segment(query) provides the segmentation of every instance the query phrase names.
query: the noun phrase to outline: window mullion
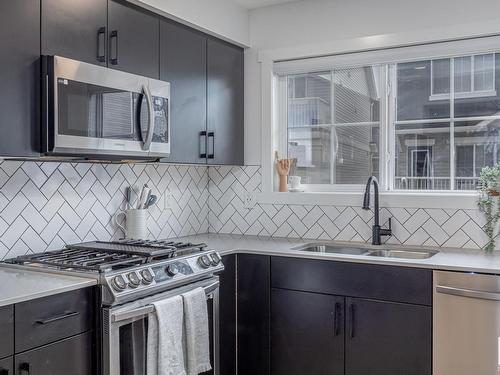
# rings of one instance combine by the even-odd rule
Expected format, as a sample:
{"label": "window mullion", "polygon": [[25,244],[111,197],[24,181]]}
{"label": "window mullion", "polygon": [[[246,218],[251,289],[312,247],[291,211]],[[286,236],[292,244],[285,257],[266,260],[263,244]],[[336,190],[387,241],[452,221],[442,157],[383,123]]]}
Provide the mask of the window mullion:
{"label": "window mullion", "polygon": [[450,60],[450,190],[455,190],[455,136],[454,132],[455,114],[455,109],[454,105],[455,97],[455,86],[454,82],[455,72],[454,68],[455,66],[453,57]]}
{"label": "window mullion", "polygon": [[330,90],[330,123],[333,125],[330,129],[330,147],[331,151],[330,172],[330,183],[331,185],[335,184],[335,168],[338,150],[336,146],[336,136],[337,138],[335,123],[335,83],[334,78],[335,80],[335,74],[334,70],[330,70],[330,83],[331,81]]}

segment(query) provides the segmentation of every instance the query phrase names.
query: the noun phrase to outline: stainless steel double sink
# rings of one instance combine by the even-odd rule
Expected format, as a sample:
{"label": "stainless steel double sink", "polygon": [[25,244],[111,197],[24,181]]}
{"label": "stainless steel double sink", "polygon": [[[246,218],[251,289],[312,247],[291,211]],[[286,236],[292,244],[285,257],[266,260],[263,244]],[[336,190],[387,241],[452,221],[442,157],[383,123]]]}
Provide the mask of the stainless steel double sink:
{"label": "stainless steel double sink", "polygon": [[439,251],[423,249],[388,249],[384,248],[378,249],[344,246],[331,244],[315,243],[311,243],[292,248],[294,249],[292,250],[325,253],[366,256],[391,258],[412,259],[427,259],[438,253]]}

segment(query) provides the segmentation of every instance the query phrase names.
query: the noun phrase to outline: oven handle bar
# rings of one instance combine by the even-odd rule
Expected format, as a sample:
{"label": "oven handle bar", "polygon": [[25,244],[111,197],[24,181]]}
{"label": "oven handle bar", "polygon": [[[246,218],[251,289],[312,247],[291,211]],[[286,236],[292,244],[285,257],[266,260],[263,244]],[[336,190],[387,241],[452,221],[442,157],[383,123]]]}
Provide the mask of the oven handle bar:
{"label": "oven handle bar", "polygon": [[[150,304],[141,307],[133,310],[113,313],[111,316],[111,320],[113,323],[122,321],[134,318],[141,316],[146,315],[155,311],[154,305]],[[213,299],[213,293],[219,286],[219,280],[203,288],[207,295],[207,299]]]}

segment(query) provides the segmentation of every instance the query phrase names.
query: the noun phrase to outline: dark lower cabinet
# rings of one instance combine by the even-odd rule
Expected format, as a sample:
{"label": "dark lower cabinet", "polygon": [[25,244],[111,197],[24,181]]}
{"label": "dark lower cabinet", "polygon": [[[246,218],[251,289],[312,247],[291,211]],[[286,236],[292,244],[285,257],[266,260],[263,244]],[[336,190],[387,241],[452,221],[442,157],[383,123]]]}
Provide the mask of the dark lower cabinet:
{"label": "dark lower cabinet", "polygon": [[305,374],[324,375],[344,375],[344,298],[335,296],[277,289],[272,289],[271,302],[271,374],[276,375],[301,375]]}
{"label": "dark lower cabinet", "polygon": [[244,102],[243,98],[244,92],[244,55],[242,49],[219,40],[208,38],[207,45],[208,112],[207,121],[207,156],[209,164],[226,164],[243,165],[244,161]]}
{"label": "dark lower cabinet", "polygon": [[0,156],[19,157],[38,157],[40,138],[38,117],[39,109],[38,105],[40,42],[40,0],[22,0],[8,1],[0,1],[0,49],[1,53],[0,64]]}
{"label": "dark lower cabinet", "polygon": [[222,261],[224,265],[225,269],[219,276],[220,286],[219,293],[221,302],[219,307],[220,329],[220,375],[236,375],[236,284],[236,255],[222,256]]}
{"label": "dark lower cabinet", "polygon": [[41,12],[41,47],[42,55],[57,55],[89,63],[106,66],[107,0],[92,0],[78,1],[56,0],[42,0]]}
{"label": "dark lower cabinet", "polygon": [[431,307],[396,303],[355,298],[346,298],[346,305],[347,313],[345,375],[383,375],[394,374],[417,375],[430,375],[432,364],[432,311]]}
{"label": "dark lower cabinet", "polygon": [[237,314],[238,330],[238,375],[268,375],[270,367],[270,342],[269,338],[270,332],[270,257],[261,255],[237,254],[237,298],[238,310]]}
{"label": "dark lower cabinet", "polygon": [[0,375],[13,375],[13,357],[6,357],[8,358],[0,359]]}
{"label": "dark lower cabinet", "polygon": [[160,79],[171,83],[171,98],[170,102],[171,118],[171,139],[176,140],[171,145],[171,153],[168,158],[163,159],[164,162],[174,162],[206,164],[207,160],[207,134],[206,130],[207,118],[207,91],[206,50],[207,36],[170,20],[161,20],[160,47],[161,56],[160,67]]}
{"label": "dark lower cabinet", "polygon": [[18,375],[70,375],[93,375],[93,344],[92,340],[93,336],[91,332],[87,332],[61,341],[34,349],[15,356],[15,374]]}
{"label": "dark lower cabinet", "polygon": [[14,306],[8,306],[0,307],[0,358],[6,357],[12,355],[14,352]]}
{"label": "dark lower cabinet", "polygon": [[159,78],[159,17],[153,14],[122,0],[108,0],[108,67],[124,71],[157,79]]}

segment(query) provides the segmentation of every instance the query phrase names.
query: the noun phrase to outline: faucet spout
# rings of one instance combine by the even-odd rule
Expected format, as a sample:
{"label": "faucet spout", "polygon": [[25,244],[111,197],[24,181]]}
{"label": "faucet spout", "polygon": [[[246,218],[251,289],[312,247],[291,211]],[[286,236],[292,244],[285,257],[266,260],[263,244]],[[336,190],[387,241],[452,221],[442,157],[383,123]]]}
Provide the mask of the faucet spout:
{"label": "faucet spout", "polygon": [[362,209],[366,210],[370,210],[370,201],[371,187],[373,184],[374,196],[374,224],[372,227],[372,245],[381,245],[381,236],[392,236],[391,219],[389,219],[389,228],[387,229],[381,228],[379,214],[380,210],[379,205],[379,194],[378,181],[375,176],[371,176],[368,180],[366,186],[363,201]]}

